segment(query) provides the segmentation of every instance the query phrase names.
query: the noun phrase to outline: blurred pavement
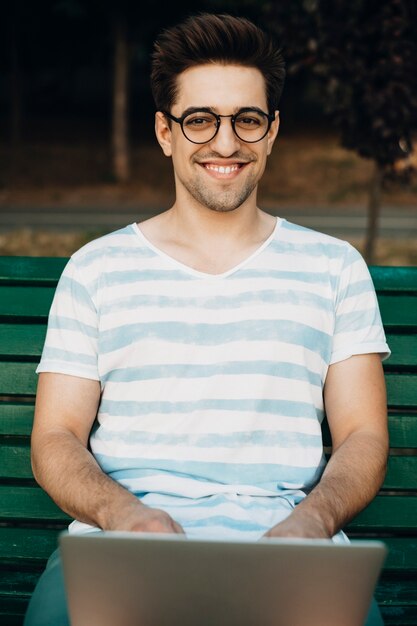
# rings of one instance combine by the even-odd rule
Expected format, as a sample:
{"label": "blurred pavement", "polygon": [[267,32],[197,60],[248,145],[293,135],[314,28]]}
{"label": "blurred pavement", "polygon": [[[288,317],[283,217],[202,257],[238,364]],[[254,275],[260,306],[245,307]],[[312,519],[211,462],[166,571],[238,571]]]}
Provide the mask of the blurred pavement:
{"label": "blurred pavement", "polygon": [[[28,208],[20,207],[7,208],[3,207],[0,210],[0,232],[26,228],[36,230],[67,232],[109,232],[133,222],[144,220],[159,212],[153,209],[137,208],[121,209],[94,207],[89,208],[77,207],[64,207],[52,208],[32,207]],[[340,207],[327,209],[306,207],[288,208],[280,207],[278,211],[267,207],[268,212],[279,215],[298,224],[338,237],[352,238],[364,236],[366,224],[366,216],[363,209],[353,207],[341,210]],[[417,239],[417,212],[415,208],[384,207],[381,214],[379,233],[380,238],[401,239]]]}

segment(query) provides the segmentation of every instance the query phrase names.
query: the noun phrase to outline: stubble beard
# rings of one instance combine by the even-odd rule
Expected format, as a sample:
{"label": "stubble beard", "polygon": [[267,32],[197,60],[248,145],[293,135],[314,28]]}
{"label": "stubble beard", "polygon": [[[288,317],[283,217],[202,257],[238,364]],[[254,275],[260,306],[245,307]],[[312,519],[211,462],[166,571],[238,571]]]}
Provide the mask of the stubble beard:
{"label": "stubble beard", "polygon": [[[226,183],[223,189],[221,187],[216,190],[211,188],[200,175],[191,180],[186,180],[182,179],[182,184],[195,201],[201,205],[212,211],[219,212],[231,212],[239,208],[250,196],[256,188],[258,180],[255,174],[250,175],[244,181],[241,186],[235,186],[232,181],[229,185]],[[210,158],[216,158],[218,155],[202,156],[195,163],[201,162]],[[234,155],[240,160],[246,160],[243,155],[238,154]],[[197,167],[202,167],[198,164]]]}
{"label": "stubble beard", "polygon": [[247,200],[254,190],[256,186],[256,181],[248,181],[243,187],[238,189],[228,189],[216,192],[199,183],[189,183],[185,185],[188,191],[197,202],[210,210],[217,212],[230,212],[237,209]]}

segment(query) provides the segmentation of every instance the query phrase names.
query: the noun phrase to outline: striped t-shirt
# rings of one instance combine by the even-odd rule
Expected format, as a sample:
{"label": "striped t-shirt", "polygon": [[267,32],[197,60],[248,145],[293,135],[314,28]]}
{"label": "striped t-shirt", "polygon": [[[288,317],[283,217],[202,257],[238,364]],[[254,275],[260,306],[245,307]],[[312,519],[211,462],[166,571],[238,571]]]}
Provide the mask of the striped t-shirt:
{"label": "striped t-shirt", "polygon": [[[178,262],[151,244],[134,224],[89,243],[72,256],[61,277],[51,309],[45,346],[38,372],[57,372],[101,381],[102,396],[90,440],[91,450],[104,472],[138,496],[145,504],[166,510],[192,536],[257,538],[279,521],[317,484],[324,467],[321,427],[324,412],[323,387],[329,365],[358,353],[388,353],[374,290],[366,265],[356,250],[347,243],[279,219],[272,235],[247,259],[220,276],[203,273]],[[72,531],[91,530],[87,525],[74,521]]]}

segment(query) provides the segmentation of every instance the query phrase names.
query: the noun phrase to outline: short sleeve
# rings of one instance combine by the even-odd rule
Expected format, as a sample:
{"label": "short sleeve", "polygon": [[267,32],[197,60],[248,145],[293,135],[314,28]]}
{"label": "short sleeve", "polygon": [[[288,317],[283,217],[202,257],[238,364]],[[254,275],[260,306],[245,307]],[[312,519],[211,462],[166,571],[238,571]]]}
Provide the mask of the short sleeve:
{"label": "short sleeve", "polygon": [[45,343],[37,373],[46,372],[53,372],[67,374],[90,379],[99,380],[97,351],[98,337],[98,318],[97,311],[90,293],[81,278],[81,272],[74,261],[70,259],[60,278],[49,314],[48,325]]}
{"label": "short sleeve", "polygon": [[380,353],[382,359],[386,359],[390,354],[390,349],[387,345],[374,286],[367,265],[357,250],[349,245],[343,263],[337,286],[335,306],[335,325],[330,363],[341,361],[357,354]]}

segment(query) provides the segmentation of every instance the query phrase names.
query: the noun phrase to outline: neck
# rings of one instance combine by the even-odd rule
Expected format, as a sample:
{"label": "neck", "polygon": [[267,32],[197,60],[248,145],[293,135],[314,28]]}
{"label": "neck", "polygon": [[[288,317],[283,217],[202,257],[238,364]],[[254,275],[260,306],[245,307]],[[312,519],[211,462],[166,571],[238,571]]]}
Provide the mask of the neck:
{"label": "neck", "polygon": [[191,203],[189,198],[185,201],[177,196],[176,201],[168,212],[170,224],[171,233],[176,233],[176,239],[182,239],[186,241],[194,241],[197,245],[200,240],[207,246],[207,242],[225,241],[242,243],[246,241],[256,239],[263,236],[266,218],[272,218],[259,209],[256,204],[256,191],[239,207],[233,210],[224,212],[212,210],[202,205],[196,201]]}
{"label": "neck", "polygon": [[219,213],[203,207],[191,207],[187,204],[179,202],[178,199],[171,209],[140,224],[143,234],[155,245],[167,254],[182,263],[199,271],[212,274],[220,274],[240,263],[259,247],[273,232],[276,222],[276,218],[262,211],[257,207],[242,206],[235,210],[227,213]]}

